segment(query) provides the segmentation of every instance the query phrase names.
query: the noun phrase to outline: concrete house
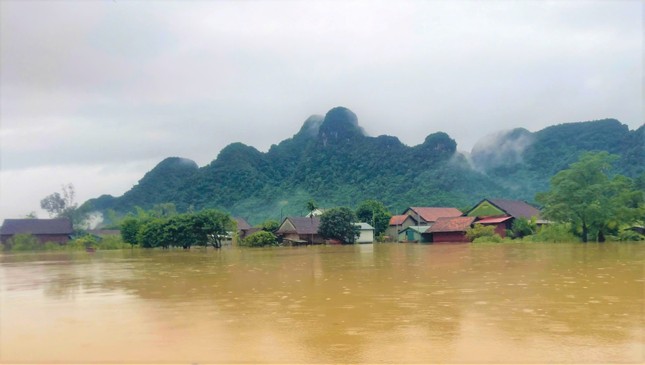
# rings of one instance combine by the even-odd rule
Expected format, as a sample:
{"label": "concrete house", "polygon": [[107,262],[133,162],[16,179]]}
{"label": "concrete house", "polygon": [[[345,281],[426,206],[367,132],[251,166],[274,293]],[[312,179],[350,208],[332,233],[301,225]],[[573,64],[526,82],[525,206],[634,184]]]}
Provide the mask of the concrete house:
{"label": "concrete house", "polygon": [[360,231],[360,236],[356,239],[356,243],[373,243],[374,241],[374,229],[370,224],[366,223],[356,223],[355,226],[359,227]]}
{"label": "concrete house", "polygon": [[30,234],[36,237],[41,243],[52,242],[62,244],[68,243],[73,232],[72,222],[66,218],[60,218],[56,219],[5,219],[0,230],[0,241],[4,244],[12,237],[17,234]]}

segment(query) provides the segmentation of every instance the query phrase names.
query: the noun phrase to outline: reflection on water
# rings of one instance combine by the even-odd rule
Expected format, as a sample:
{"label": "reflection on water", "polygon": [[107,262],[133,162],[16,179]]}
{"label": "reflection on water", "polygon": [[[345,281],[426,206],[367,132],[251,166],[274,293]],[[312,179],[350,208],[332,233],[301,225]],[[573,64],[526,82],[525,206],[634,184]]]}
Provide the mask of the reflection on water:
{"label": "reflection on water", "polygon": [[294,362],[406,363],[593,362],[599,363],[639,362],[643,360],[644,299],[643,270],[645,246],[636,244],[574,245],[436,245],[375,244],[371,245],[302,247],[296,248],[165,251],[127,250],[115,252],[22,254],[0,256],[0,362],[180,362],[184,363],[225,362],[277,363]]}

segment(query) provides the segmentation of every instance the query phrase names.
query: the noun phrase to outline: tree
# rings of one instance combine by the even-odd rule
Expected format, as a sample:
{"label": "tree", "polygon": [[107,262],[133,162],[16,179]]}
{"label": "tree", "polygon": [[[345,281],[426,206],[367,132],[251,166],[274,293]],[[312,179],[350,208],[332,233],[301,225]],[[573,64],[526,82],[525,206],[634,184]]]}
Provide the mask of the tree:
{"label": "tree", "polygon": [[280,225],[281,224],[277,221],[273,220],[266,220],[266,221],[262,223],[261,228],[263,231],[270,232],[274,232],[278,230]]}
{"label": "tree", "polygon": [[242,242],[242,246],[254,247],[275,246],[279,245],[275,236],[273,233],[262,230],[254,233],[245,238]]}
{"label": "tree", "polygon": [[494,226],[488,226],[481,224],[476,224],[471,228],[466,231],[466,237],[471,241],[472,241],[478,238],[485,237],[492,237],[496,235]]}
{"label": "tree", "polygon": [[40,204],[41,208],[47,211],[50,217],[63,218],[68,218],[73,224],[76,229],[80,227],[86,222],[90,208],[89,204],[80,209],[75,201],[75,190],[73,184],[69,183],[62,185],[62,195],[57,192],[51,194],[41,200]]}
{"label": "tree", "polygon": [[338,240],[344,243],[351,243],[353,244],[360,233],[359,227],[355,225],[357,218],[355,214],[351,209],[344,207],[329,209],[321,215],[318,233],[325,238]]}
{"label": "tree", "polygon": [[133,246],[138,243],[138,233],[142,225],[143,221],[139,219],[129,216],[122,221],[120,225],[120,230],[123,241],[132,245]]}
{"label": "tree", "polygon": [[165,227],[166,223],[163,219],[151,219],[141,226],[137,234],[137,241],[141,247],[146,248],[162,247],[167,248],[170,244],[169,236]]}
{"label": "tree", "polygon": [[583,154],[578,161],[570,165],[568,169],[559,172],[551,180],[551,191],[536,194],[536,200],[544,206],[542,214],[546,219],[564,223],[570,223],[573,230],[585,243],[591,234],[600,242],[604,242],[607,233],[621,224],[626,224],[636,221],[643,213],[643,192],[635,189],[635,184],[631,179],[618,175],[610,179],[609,174],[611,163],[618,158],[605,152]]}
{"label": "tree", "polygon": [[318,209],[318,206],[316,202],[312,199],[310,199],[306,204],[306,208],[310,215],[314,210]]}
{"label": "tree", "polygon": [[522,238],[522,237],[534,234],[537,230],[536,218],[532,217],[530,220],[526,218],[522,217],[518,217],[514,219],[512,224],[511,231],[513,238]]}
{"label": "tree", "polygon": [[356,215],[359,221],[369,223],[373,226],[375,230],[374,233],[376,237],[386,231],[389,225],[389,221],[392,215],[382,202],[374,200],[364,200],[358,207],[356,211]]}

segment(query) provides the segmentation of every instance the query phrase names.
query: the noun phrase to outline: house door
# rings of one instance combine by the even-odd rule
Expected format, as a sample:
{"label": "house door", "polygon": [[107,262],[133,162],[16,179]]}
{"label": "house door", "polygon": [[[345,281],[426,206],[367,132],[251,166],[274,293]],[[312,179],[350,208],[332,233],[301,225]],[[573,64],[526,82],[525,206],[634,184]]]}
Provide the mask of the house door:
{"label": "house door", "polygon": [[415,240],[414,235],[414,231],[412,230],[408,230],[407,233],[407,241],[413,241]]}

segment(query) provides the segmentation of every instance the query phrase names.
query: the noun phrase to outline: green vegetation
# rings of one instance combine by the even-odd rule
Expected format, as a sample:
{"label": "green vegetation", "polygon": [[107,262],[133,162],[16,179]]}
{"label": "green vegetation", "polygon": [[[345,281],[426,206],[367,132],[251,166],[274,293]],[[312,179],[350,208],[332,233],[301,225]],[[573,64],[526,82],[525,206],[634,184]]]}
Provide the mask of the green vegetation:
{"label": "green vegetation", "polygon": [[279,228],[280,224],[281,223],[275,220],[267,220],[262,223],[260,227],[263,231],[270,232],[272,233],[277,231]]}
{"label": "green vegetation", "polygon": [[480,224],[476,224],[471,228],[466,231],[466,236],[469,240],[473,242],[481,238],[486,242],[490,242],[484,240],[486,239],[494,239],[491,237],[496,236],[501,239],[501,237],[495,233],[495,226],[487,226]]}
{"label": "green vegetation", "polygon": [[[480,145],[471,152],[474,169],[465,157],[457,151],[456,142],[443,132],[432,133],[418,146],[406,146],[395,137],[387,136],[370,137],[363,134],[355,115],[345,108],[334,108],[325,117],[315,116],[308,119],[297,134],[273,146],[265,153],[240,143],[234,143],[224,148],[210,164],[200,168],[192,161],[175,157],[166,159],[143,177],[136,186],[119,198],[103,195],[84,204],[104,213],[108,225],[134,211],[136,206],[149,210],[158,204],[170,202],[175,204],[177,212],[206,209],[217,209],[246,217],[253,224],[290,215],[303,216],[311,210],[307,203],[324,207],[342,206],[357,207],[361,201],[372,199],[381,201],[390,212],[399,213],[407,206],[445,206],[470,207],[485,197],[501,197],[534,202],[535,193],[549,189],[549,178],[577,160],[582,153],[589,151],[605,151],[620,156],[615,162],[616,172],[633,179],[645,172],[643,144],[645,128],[632,131],[616,120],[607,120],[556,125],[534,133],[524,130],[515,130]],[[117,214],[108,214],[109,208]]]}
{"label": "green vegetation", "polygon": [[75,200],[75,190],[73,184],[70,183],[62,185],[62,194],[55,192],[47,196],[40,201],[41,208],[48,212],[50,217],[61,218],[68,218],[72,223],[75,230],[80,230],[86,227],[86,222],[89,217],[91,206],[85,204],[79,208]]}
{"label": "green vegetation", "polygon": [[187,249],[194,245],[201,246],[211,245],[215,248],[221,248],[223,238],[227,236],[227,231],[235,230],[235,223],[228,214],[211,209],[198,212],[173,215],[169,217],[156,217],[144,214],[139,214],[140,218],[130,217],[123,220],[122,227],[122,236],[124,241],[132,244],[135,240],[142,248],[152,248],[159,247],[163,248],[176,247]]}
{"label": "green vegetation", "polygon": [[622,228],[638,223],[642,224],[642,220],[645,215],[645,200],[643,190],[638,188],[633,180],[621,175],[610,176],[611,163],[619,158],[606,152],[585,154],[567,169],[559,172],[551,180],[551,190],[545,193],[540,193],[536,197],[539,202],[544,205],[542,213],[544,218],[557,222],[570,224],[573,233],[586,243],[590,238],[599,242],[605,242],[607,235],[617,235]]}
{"label": "green vegetation", "polygon": [[382,202],[374,200],[365,200],[360,204],[356,210],[356,216],[359,221],[371,224],[374,228],[374,233],[375,237],[382,235],[388,227],[390,219],[392,215]]}
{"label": "green vegetation", "polygon": [[5,251],[15,252],[36,251],[69,251],[93,249],[96,250],[112,250],[130,248],[130,245],[122,241],[120,237],[114,236],[97,237],[89,235],[81,236],[75,239],[71,240],[64,244],[53,242],[40,243],[36,237],[30,234],[18,234],[9,239],[4,248]]}
{"label": "green vegetation", "polygon": [[259,231],[250,235],[241,241],[240,246],[253,247],[276,246],[279,246],[278,242],[275,236],[271,232],[263,231]]}
{"label": "green vegetation", "polygon": [[320,217],[320,224],[318,232],[323,238],[337,240],[343,243],[353,244],[360,234],[360,229],[355,224],[357,221],[357,217],[351,209],[343,207],[326,210]]}

